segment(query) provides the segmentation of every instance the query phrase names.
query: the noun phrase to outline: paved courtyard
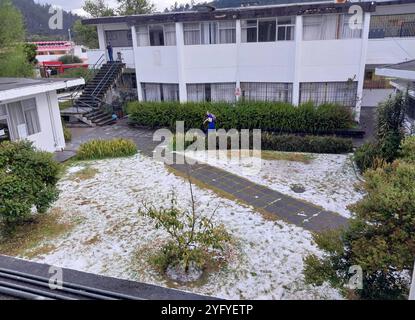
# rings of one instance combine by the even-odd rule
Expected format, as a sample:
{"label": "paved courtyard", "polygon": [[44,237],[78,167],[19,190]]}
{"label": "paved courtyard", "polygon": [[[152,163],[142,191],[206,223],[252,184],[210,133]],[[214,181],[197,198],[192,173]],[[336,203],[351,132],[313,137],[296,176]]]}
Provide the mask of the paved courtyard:
{"label": "paved courtyard", "polygon": [[[334,212],[327,211],[320,207],[310,203],[296,199],[228,172],[203,163],[197,163],[192,165],[178,164],[167,165],[182,174],[188,175],[202,183],[208,188],[214,191],[219,192],[255,208],[259,211],[269,215],[274,216],[287,222],[311,231],[315,232],[347,226],[347,219]],[[72,142],[68,143],[65,151],[56,153],[56,159],[62,162],[74,156],[79,145],[89,140],[96,139],[129,138],[135,141],[141,153],[152,158],[155,149],[160,142],[153,140],[153,131],[144,129],[135,128],[128,125],[125,118],[114,125],[110,126],[87,128],[72,128]]]}

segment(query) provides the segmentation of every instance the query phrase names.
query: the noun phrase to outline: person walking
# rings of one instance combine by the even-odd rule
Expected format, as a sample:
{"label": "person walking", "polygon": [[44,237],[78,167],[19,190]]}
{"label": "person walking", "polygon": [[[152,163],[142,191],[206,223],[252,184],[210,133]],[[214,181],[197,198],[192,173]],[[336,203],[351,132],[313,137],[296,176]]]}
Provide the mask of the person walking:
{"label": "person walking", "polygon": [[106,48],[108,52],[109,60],[111,62],[113,62],[113,49],[110,42],[109,41]]}
{"label": "person walking", "polygon": [[204,125],[207,121],[208,124],[208,128],[207,131],[208,133],[216,130],[216,116],[208,111],[206,113],[206,118],[203,123]]}

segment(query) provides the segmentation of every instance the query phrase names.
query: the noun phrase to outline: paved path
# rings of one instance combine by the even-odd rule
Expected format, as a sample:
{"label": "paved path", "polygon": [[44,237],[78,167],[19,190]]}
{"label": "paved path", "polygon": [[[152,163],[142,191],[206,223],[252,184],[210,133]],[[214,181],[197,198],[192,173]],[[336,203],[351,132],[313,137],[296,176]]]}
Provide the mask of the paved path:
{"label": "paved path", "polygon": [[[174,164],[169,166],[183,174],[189,173],[192,178],[200,181],[207,187],[214,191],[218,191],[249,205],[266,214],[273,215],[285,221],[315,232],[319,232],[323,230],[343,227],[347,225],[347,219],[334,212],[327,211],[320,207],[310,203],[296,199],[269,188],[252,182],[246,179],[215,167],[202,163],[198,163],[193,165],[186,165]],[[152,157],[154,149],[160,143],[152,141],[153,132],[149,130],[140,129],[129,127],[123,119],[115,125],[103,127],[87,128],[73,128],[73,141],[69,144],[64,152],[57,153],[56,157],[58,161],[63,161],[73,156],[80,144],[86,141],[99,138],[104,139],[108,139],[118,137],[129,138],[134,140],[140,150],[144,155]]]}

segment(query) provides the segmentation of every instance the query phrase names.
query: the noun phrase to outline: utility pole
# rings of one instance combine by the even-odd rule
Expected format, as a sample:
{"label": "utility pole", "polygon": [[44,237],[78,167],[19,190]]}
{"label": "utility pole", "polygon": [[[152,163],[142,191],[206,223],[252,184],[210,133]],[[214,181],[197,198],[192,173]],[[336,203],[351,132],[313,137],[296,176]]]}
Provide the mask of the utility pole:
{"label": "utility pole", "polygon": [[412,277],[411,288],[410,286],[409,300],[415,300],[415,264],[414,262],[414,267]]}
{"label": "utility pole", "polygon": [[71,34],[71,29],[70,28],[68,29],[69,41],[71,42],[72,41]]}

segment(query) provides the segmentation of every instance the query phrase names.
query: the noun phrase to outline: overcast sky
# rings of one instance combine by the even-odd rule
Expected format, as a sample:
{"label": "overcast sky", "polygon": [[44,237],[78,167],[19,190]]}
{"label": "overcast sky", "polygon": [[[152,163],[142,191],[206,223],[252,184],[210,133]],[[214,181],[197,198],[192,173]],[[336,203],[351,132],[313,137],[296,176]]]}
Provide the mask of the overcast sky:
{"label": "overcast sky", "polygon": [[[57,5],[61,6],[64,10],[69,11],[76,13],[82,13],[81,9],[84,3],[84,0],[69,0],[71,1],[65,0],[35,0],[35,2],[42,3],[48,3],[53,5]],[[152,2],[155,4],[158,11],[163,11],[166,7],[170,7],[176,1],[180,4],[181,3],[191,2],[190,1],[180,0],[153,0]],[[116,7],[116,0],[106,0],[106,4],[107,2],[110,7]]]}

